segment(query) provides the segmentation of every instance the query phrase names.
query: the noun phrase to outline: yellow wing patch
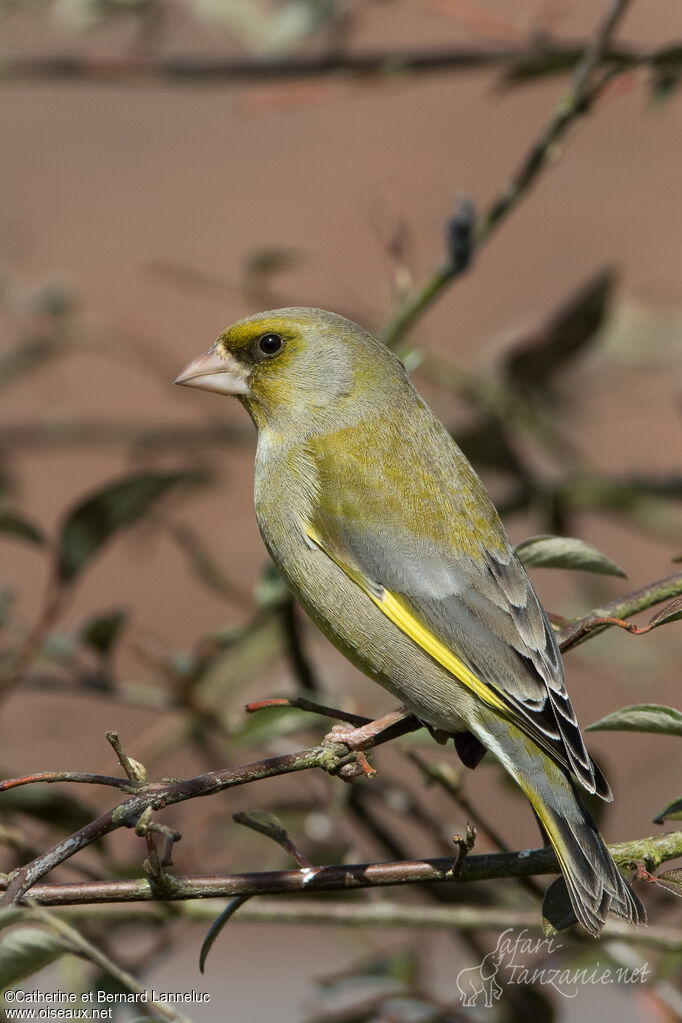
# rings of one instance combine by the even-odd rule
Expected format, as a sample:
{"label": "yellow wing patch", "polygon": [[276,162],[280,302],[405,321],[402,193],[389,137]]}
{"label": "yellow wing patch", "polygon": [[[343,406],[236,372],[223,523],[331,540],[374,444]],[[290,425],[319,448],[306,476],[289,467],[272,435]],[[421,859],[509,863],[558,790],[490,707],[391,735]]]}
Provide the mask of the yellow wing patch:
{"label": "yellow wing patch", "polygon": [[510,716],[510,707],[488,686],[479,680],[463,662],[424,625],[415,616],[404,604],[399,597],[382,587],[380,591],[375,590],[357,569],[337,557],[330,551],[316,532],[309,525],[306,530],[308,536],[373,602],[398,628],[451,674],[470,689],[484,702],[496,710],[503,712],[506,717]]}

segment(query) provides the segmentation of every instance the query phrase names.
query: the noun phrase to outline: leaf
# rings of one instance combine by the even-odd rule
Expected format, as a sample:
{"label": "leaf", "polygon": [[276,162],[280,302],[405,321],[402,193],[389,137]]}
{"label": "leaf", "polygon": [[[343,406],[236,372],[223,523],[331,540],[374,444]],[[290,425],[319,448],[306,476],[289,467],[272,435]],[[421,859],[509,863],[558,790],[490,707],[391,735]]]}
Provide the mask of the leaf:
{"label": "leaf", "polygon": [[6,906],[0,907],[0,930],[18,923],[31,913],[28,909],[14,905],[15,906]]}
{"label": "leaf", "polygon": [[559,50],[540,50],[527,56],[522,57],[512,63],[499,78],[498,83],[502,88],[533,82],[540,78],[562,74],[569,70],[573,69],[582,56],[581,51],[571,48],[563,48]]}
{"label": "leaf", "polygon": [[0,533],[7,534],[35,545],[42,546],[45,542],[45,537],[41,530],[23,515],[9,511],[0,511]]}
{"label": "leaf", "polygon": [[216,919],[209,929],[202,945],[199,962],[200,972],[203,974],[208,955],[215,941],[230,918],[242,905],[252,897],[251,895],[241,895],[233,899],[224,910]]}
{"label": "leaf", "polygon": [[679,796],[666,805],[657,813],[653,819],[654,823],[660,824],[670,820],[682,820],[682,796]]}
{"label": "leaf", "polygon": [[498,469],[507,470],[519,476],[523,473],[518,457],[510,444],[502,422],[497,417],[485,417],[458,432],[455,438],[458,444],[469,460],[478,465],[494,466]]}
{"label": "leaf", "polygon": [[549,937],[577,923],[577,919],[571,903],[564,877],[557,877],[545,890],[542,907],[542,923],[544,934]]}
{"label": "leaf", "polygon": [[27,785],[10,789],[2,794],[2,806],[6,813],[23,813],[68,833],[78,830],[91,822],[93,815],[92,810],[75,798],[66,793],[54,792],[54,786],[42,785]]}
{"label": "leaf", "polygon": [[679,620],[682,620],[682,596],[676,598],[670,603],[663,608],[651,618],[648,624],[648,628],[652,629],[664,624]]}
{"label": "leaf", "polygon": [[57,570],[59,581],[63,584],[72,584],[89,562],[118,530],[132,525],[142,519],[157,501],[173,489],[182,485],[199,483],[205,480],[205,473],[186,471],[182,472],[145,472],[129,476],[107,485],[78,504],[68,513],[62,525],[58,541]]}
{"label": "leaf", "polygon": [[650,61],[651,72],[650,87],[650,98],[653,104],[659,105],[668,100],[682,81],[682,46],[674,45],[657,51]]}
{"label": "leaf", "polygon": [[[364,957],[355,963],[351,977],[368,977],[382,979],[393,979],[403,986],[409,988],[416,988],[419,975],[419,966],[415,952],[409,949],[404,948],[368,961]],[[327,982],[328,986],[334,983],[335,978],[332,976]],[[324,986],[326,980],[322,979],[317,981],[318,985]]]}
{"label": "leaf", "polygon": [[204,546],[197,534],[190,528],[184,524],[171,522],[166,522],[165,526],[173,540],[176,542],[187,558],[190,566],[196,575],[205,585],[225,599],[245,603],[247,598],[223,571],[208,548]]}
{"label": "leaf", "polygon": [[233,814],[233,819],[236,823],[241,824],[280,843],[287,838],[287,832],[280,820],[276,815],[268,811],[258,809],[247,812],[240,812]]}
{"label": "leaf", "polygon": [[653,704],[643,704],[624,707],[587,726],[586,731],[602,730],[631,731],[664,734],[682,736],[682,712],[674,708]]}
{"label": "leaf", "polygon": [[588,280],[557,310],[552,313],[548,319],[509,351],[503,363],[503,371],[509,383],[519,390],[527,392],[531,391],[546,397],[548,384],[571,362],[575,360],[594,339],[605,318],[615,280],[615,271],[608,266]]}
{"label": "leaf", "polygon": [[0,388],[13,383],[31,370],[41,368],[45,365],[48,359],[62,353],[62,349],[52,338],[37,336],[23,339],[19,344],[5,352],[0,358]]}
{"label": "leaf", "polygon": [[682,868],[675,868],[655,876],[654,879],[662,888],[682,898]]}
{"label": "leaf", "polygon": [[0,989],[6,988],[23,980],[72,950],[56,936],[34,927],[19,927],[0,937]]}
{"label": "leaf", "polygon": [[653,106],[660,107],[665,103],[670,100],[675,91],[679,87],[682,77],[679,73],[673,70],[661,70],[652,75],[649,85],[649,98]]}
{"label": "leaf", "polygon": [[283,272],[292,269],[301,262],[301,255],[296,249],[280,248],[275,247],[252,250],[247,256],[243,268],[242,285],[245,293],[255,300],[266,300],[273,295],[272,288],[276,277]]}
{"label": "leaf", "polygon": [[525,567],[549,567],[571,569],[601,574],[627,577],[623,569],[604,554],[590,544],[575,538],[546,535],[539,535],[523,541],[514,549]]}
{"label": "leaf", "polygon": [[124,608],[118,608],[109,612],[105,612],[91,618],[82,626],[80,633],[81,641],[98,653],[104,655],[109,654],[117,640],[128,619],[128,610]]}

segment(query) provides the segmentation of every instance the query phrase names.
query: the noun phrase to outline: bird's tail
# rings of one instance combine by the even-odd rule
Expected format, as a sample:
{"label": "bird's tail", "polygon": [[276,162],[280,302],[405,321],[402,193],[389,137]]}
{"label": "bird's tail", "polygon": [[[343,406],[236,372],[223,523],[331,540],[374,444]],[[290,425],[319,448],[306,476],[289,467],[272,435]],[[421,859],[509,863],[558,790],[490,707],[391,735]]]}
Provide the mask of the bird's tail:
{"label": "bird's tail", "polygon": [[571,778],[524,734],[509,722],[500,722],[504,728],[495,727],[485,735],[478,730],[478,736],[498,758],[524,791],[543,826],[560,863],[573,909],[577,918],[589,933],[598,937],[610,912],[634,923],[646,923],[646,913],[639,899],[620,873],[597,828],[584,805]]}
{"label": "bird's tail", "polygon": [[[571,780],[560,772],[567,789],[561,796],[561,806],[558,810],[553,799],[541,798],[533,781],[522,785],[548,835],[562,869],[572,906],[577,918],[589,933],[598,937],[610,912],[633,923],[646,923],[646,913],[639,899],[621,874]],[[568,811],[564,806],[570,792],[573,804]],[[551,796],[556,798],[556,783],[553,783]]]}

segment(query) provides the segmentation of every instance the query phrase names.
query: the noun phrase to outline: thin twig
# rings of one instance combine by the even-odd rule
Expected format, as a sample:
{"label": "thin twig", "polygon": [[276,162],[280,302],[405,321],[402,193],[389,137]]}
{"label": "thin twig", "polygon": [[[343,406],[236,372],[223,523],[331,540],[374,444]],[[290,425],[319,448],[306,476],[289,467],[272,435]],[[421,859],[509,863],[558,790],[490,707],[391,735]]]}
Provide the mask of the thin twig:
{"label": "thin twig", "polygon": [[130,778],[122,778],[81,772],[59,771],[37,773],[0,781],[0,793],[11,789],[30,784],[43,783],[74,783],[100,785],[116,787],[125,792],[132,793],[138,791],[140,783],[131,782]]}
{"label": "thin twig", "polygon": [[[1,904],[10,904],[27,891],[43,876],[76,853],[113,831],[123,827],[134,828],[142,814],[150,808],[154,811],[190,799],[213,795],[226,789],[258,780],[316,767],[335,774],[344,764],[354,761],[357,756],[343,744],[330,742],[317,747],[236,767],[208,773],[189,780],[169,784],[157,783],[141,787],[136,795],[94,820],[29,863],[14,872]],[[381,735],[375,742],[388,741]]]}
{"label": "thin twig", "polygon": [[[563,140],[574,121],[591,107],[602,90],[598,85],[591,88],[592,75],[609,51],[610,39],[629,5],[630,0],[612,0],[607,12],[597,28],[588,46],[578,61],[569,84],[543,130],[531,146],[512,178],[477,221],[473,233],[472,246],[476,251],[488,241],[504,218],[517,206],[541,173],[555,158],[559,143]],[[449,257],[394,314],[380,333],[387,346],[394,347],[398,342],[459,274],[457,265]]]}
{"label": "thin twig", "polygon": [[[141,995],[148,991],[132,974],[122,968],[65,921],[53,914],[48,912],[39,905],[31,904],[31,915],[39,920],[56,933],[76,952],[86,958],[112,977],[125,989]],[[150,998],[147,996],[146,1005],[159,1017],[172,1023],[192,1023],[191,1019],[177,1010]]]}
{"label": "thin twig", "polygon": [[[611,625],[616,624],[615,620],[621,620],[682,594],[682,572],[649,584],[593,610],[589,614],[575,622],[562,626],[557,634],[561,650],[565,652],[580,643],[602,632]],[[612,620],[604,622],[603,618]]]}
{"label": "thin twig", "polygon": [[[571,66],[589,44],[581,40],[544,40],[542,46],[532,41],[527,46],[457,47],[417,51],[371,51],[353,54],[337,52],[322,55],[283,57],[271,60],[216,58],[189,55],[144,60],[136,55],[111,56],[71,54],[8,58],[0,65],[0,81],[5,83],[30,80],[79,81],[128,84],[153,82],[184,85],[193,82],[262,82],[312,78],[342,72],[347,76],[386,76],[398,73],[429,74],[494,67],[513,67],[523,60],[547,61],[561,71]],[[631,67],[656,56],[626,47],[604,49],[600,55],[600,61]]]}

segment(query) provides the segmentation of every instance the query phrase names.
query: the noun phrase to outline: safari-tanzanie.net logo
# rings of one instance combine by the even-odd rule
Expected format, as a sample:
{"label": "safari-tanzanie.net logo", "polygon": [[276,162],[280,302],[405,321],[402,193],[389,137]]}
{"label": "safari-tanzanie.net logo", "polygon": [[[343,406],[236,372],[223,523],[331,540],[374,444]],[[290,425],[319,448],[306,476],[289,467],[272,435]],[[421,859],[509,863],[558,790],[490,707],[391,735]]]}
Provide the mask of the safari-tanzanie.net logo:
{"label": "safari-tanzanie.net logo", "polygon": [[636,967],[616,966],[598,962],[582,967],[553,965],[551,957],[565,947],[553,938],[534,938],[524,929],[516,935],[511,927],[500,933],[495,949],[486,955],[480,963],[460,970],[456,979],[460,1000],[464,1007],[483,1006],[491,1008],[502,995],[505,986],[541,984],[552,988],[566,999],[576,997],[581,987],[593,985],[628,984],[644,983],[652,971],[647,962]]}

